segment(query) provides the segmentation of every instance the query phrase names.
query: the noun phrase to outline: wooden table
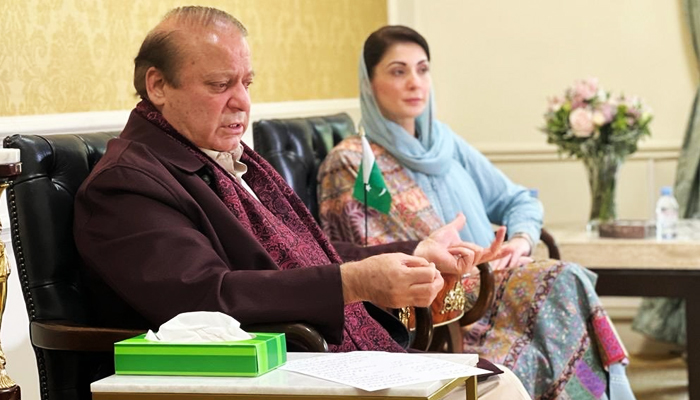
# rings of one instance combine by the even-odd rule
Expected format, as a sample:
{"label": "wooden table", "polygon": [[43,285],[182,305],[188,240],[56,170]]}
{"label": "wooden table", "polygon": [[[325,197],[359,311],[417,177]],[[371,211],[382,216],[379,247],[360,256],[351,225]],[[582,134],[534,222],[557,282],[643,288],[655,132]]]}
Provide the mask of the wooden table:
{"label": "wooden table", "polygon": [[547,227],[556,240],[563,260],[575,262],[590,269],[598,274],[596,289],[599,295],[608,296],[636,296],[684,298],[686,302],[687,342],[689,394],[691,400],[700,400],[700,343],[694,340],[700,336],[700,240],[686,240],[658,241],[654,239],[615,239],[595,237],[586,233],[585,229],[582,225],[578,227],[571,226]]}
{"label": "wooden table", "polygon": [[[439,381],[421,383],[372,392],[368,392],[348,386],[280,369],[277,369],[259,377],[253,378],[225,377],[165,376],[143,376],[113,375],[91,383],[92,400],[248,400],[262,399],[273,400],[308,400],[334,399],[355,400],[376,400],[383,398],[394,400],[459,400],[477,400],[476,376]],[[423,354],[422,355],[475,366],[479,356],[472,354]],[[322,353],[288,353],[288,360],[312,357],[324,357]]]}

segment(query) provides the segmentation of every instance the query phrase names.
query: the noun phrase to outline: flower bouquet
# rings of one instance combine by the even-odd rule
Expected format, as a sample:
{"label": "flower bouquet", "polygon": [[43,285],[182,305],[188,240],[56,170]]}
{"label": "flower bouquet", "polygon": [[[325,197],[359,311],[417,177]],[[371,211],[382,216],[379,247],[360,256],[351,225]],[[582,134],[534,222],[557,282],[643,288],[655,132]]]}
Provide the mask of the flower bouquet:
{"label": "flower bouquet", "polygon": [[638,97],[614,96],[600,88],[596,77],[575,82],[574,86],[566,90],[564,97],[554,97],[549,100],[549,104],[545,117],[546,125],[541,129],[547,136],[547,142],[558,145],[559,152],[582,159],[587,169],[592,199],[589,222],[594,226],[600,223],[612,221],[616,218],[615,205],[615,187],[617,171],[626,157],[637,150],[637,143],[641,137],[649,135],[649,124],[652,118],[650,111]]}

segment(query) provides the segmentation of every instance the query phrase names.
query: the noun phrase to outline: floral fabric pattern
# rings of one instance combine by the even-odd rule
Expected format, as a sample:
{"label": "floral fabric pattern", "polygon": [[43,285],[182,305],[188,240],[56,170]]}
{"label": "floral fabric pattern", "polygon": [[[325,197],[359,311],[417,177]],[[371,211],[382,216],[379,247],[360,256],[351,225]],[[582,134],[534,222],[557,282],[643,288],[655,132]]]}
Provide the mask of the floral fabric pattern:
{"label": "floral fabric pattern", "polygon": [[362,156],[362,146],[359,137],[355,136],[346,139],[336,146],[319,169],[319,210],[322,228],[332,240],[346,241],[363,245],[367,236],[367,245],[374,245],[394,242],[402,240],[419,240],[429,235],[430,232],[442,226],[442,222],[431,206],[426,196],[420,188],[409,176],[394,157],[377,144],[372,143],[371,148],[393,199],[389,215],[384,214],[368,207],[368,234],[365,236],[365,211],[363,205],[352,198],[352,192]]}
{"label": "floral fabric pattern", "polygon": [[[588,271],[575,264],[553,260],[543,260],[521,267],[496,271],[497,290],[493,307],[488,314],[465,330],[464,341],[464,350],[481,354],[514,370],[533,397],[539,399],[571,398],[576,399],[606,399],[607,376],[605,366],[625,360],[625,351],[594,290],[595,277]],[[467,283],[468,287],[478,287],[473,280]]]}
{"label": "floral fabric pattern", "polygon": [[[496,271],[496,294],[493,307],[481,320],[464,329],[464,351],[479,354],[490,361],[506,365],[519,377],[532,397],[536,399],[607,399],[608,377],[605,366],[625,360],[625,351],[594,290],[595,276],[578,265],[554,260],[545,260],[521,267]],[[394,200],[388,216],[371,209],[367,213],[367,242],[371,244],[422,239],[443,223],[420,188],[412,180],[399,163],[380,146],[372,143],[372,149]],[[351,196],[361,156],[361,145],[358,137],[351,137],[338,144],[327,157],[319,171],[319,211],[322,227],[332,240],[342,240],[362,244],[365,239],[365,211],[363,206]],[[463,281],[468,297],[468,307],[478,296],[479,276],[468,276]]]}

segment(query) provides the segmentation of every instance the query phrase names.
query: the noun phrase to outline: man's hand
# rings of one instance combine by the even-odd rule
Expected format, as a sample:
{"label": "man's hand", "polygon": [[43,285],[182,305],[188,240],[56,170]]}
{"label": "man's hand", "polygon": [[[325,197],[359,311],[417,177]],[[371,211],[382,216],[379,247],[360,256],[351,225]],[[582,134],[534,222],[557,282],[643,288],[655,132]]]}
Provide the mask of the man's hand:
{"label": "man's hand", "polygon": [[420,242],[413,254],[435,263],[437,267],[442,273],[463,275],[470,272],[478,264],[503,257],[507,254],[502,247],[505,236],[506,228],[501,226],[496,233],[496,238],[488,248],[483,248],[473,243],[462,241],[458,234],[467,220],[461,212],[452,222],[436,230],[427,238]]}
{"label": "man's hand", "polygon": [[345,304],[361,301],[369,301],[381,307],[398,308],[409,306],[428,307],[442,288],[444,282],[440,273],[433,264],[422,258],[399,253],[375,255],[361,261],[342,264],[340,268]]}
{"label": "man's hand", "polygon": [[462,241],[459,235],[459,231],[464,226],[466,219],[461,212],[453,221],[434,231],[425,239],[420,242],[414,251],[414,255],[435,263],[436,267],[443,273],[448,274],[455,274],[462,275],[471,270],[483,253],[484,249],[476,244]]}
{"label": "man's hand", "polygon": [[528,256],[531,250],[529,242],[525,238],[516,237],[503,244],[502,249],[502,257],[491,262],[491,265],[494,270],[498,270],[506,268],[516,267],[533,262],[532,258]]}

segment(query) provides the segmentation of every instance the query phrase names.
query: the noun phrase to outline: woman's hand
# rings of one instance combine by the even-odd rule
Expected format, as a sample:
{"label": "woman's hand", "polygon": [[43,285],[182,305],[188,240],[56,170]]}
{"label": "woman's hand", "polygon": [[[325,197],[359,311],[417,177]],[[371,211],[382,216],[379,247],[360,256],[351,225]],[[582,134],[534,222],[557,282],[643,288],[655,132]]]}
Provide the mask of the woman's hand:
{"label": "woman's hand", "polygon": [[491,267],[495,270],[520,266],[533,262],[532,258],[528,256],[531,252],[530,243],[525,239],[520,237],[516,237],[503,244],[502,249],[502,257],[491,260]]}
{"label": "woman's hand", "polygon": [[435,264],[441,273],[463,275],[470,272],[479,263],[502,257],[501,247],[505,236],[505,227],[498,230],[496,240],[486,249],[473,243],[462,241],[458,232],[463,228],[466,222],[464,215],[460,213],[454,220],[431,233],[429,237],[420,242],[414,251],[414,255],[422,257]]}

